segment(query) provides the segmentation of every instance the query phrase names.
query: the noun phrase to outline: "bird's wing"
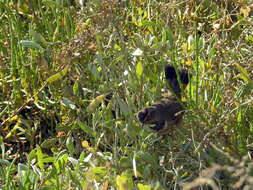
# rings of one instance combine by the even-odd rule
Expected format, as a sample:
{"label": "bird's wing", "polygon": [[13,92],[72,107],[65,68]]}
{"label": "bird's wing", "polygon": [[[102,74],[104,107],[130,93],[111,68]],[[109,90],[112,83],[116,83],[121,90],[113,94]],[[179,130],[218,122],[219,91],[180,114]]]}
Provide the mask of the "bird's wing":
{"label": "bird's wing", "polygon": [[139,120],[144,124],[148,124],[161,123],[166,121],[168,124],[177,122],[178,117],[177,113],[183,111],[183,108],[180,103],[177,102],[176,98],[163,98],[163,99],[145,108],[138,113]]}

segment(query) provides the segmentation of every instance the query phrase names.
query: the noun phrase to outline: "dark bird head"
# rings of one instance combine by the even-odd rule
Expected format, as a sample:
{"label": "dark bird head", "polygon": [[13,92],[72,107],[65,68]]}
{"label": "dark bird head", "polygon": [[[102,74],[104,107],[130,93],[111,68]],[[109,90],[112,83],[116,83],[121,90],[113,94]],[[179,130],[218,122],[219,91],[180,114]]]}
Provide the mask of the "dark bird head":
{"label": "dark bird head", "polygon": [[144,124],[147,124],[156,122],[156,108],[151,106],[147,107],[150,109],[144,109],[140,111],[139,110],[138,117],[140,122]]}

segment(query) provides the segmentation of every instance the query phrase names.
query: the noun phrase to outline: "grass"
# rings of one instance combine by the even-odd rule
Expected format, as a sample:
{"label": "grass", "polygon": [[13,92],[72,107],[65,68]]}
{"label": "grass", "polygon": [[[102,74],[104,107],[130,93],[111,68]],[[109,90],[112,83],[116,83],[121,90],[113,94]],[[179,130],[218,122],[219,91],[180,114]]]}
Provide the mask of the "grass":
{"label": "grass", "polygon": [[[253,126],[252,91],[253,87],[252,76],[252,43],[253,39],[252,14],[252,5],[246,1],[155,1],[82,1],[71,1],[67,0],[55,1],[22,1],[6,0],[0,3],[0,111],[1,120],[0,135],[1,154],[0,165],[0,184],[3,189],[153,189],[250,189],[252,185],[252,134]],[[188,69],[192,76],[183,99],[188,102],[183,126],[165,137],[161,137],[140,126],[135,114],[145,106],[161,98],[161,91],[165,86],[163,68],[168,63],[176,66],[181,66]]]}

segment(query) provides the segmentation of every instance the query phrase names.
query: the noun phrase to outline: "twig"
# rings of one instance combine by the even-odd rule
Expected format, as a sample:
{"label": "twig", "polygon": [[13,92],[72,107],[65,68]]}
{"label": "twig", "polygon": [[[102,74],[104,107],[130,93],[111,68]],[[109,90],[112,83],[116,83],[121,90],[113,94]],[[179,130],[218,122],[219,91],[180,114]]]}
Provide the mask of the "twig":
{"label": "twig", "polygon": [[195,150],[194,152],[196,152],[194,153],[198,152],[199,149],[204,143],[208,137],[209,136],[215,131],[219,128],[221,127],[216,127],[212,129],[204,136],[204,138],[203,139]]}
{"label": "twig", "polygon": [[9,120],[18,114],[30,103],[34,101],[34,97],[38,95],[46,86],[48,83],[47,81],[37,92],[36,94],[35,94],[20,107],[14,111],[12,115],[1,123],[0,126],[0,130],[1,128],[1,127],[5,125]]}

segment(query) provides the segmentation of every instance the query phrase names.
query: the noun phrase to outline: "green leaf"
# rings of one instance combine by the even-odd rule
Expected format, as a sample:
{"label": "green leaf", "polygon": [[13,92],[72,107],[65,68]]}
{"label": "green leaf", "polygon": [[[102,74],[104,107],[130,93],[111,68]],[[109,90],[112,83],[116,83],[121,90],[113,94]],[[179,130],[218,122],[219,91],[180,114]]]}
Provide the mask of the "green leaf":
{"label": "green leaf", "polygon": [[115,96],[120,107],[120,109],[123,113],[125,117],[129,117],[129,113],[131,113],[131,110],[127,109],[129,108],[126,103],[126,102],[123,101],[119,96],[115,95]]}
{"label": "green leaf", "polygon": [[146,163],[150,163],[152,165],[156,165],[154,164],[158,162],[158,160],[156,160],[156,158],[150,154],[146,152],[140,151],[142,152],[137,152],[139,153],[135,156],[137,157],[138,156],[140,160],[144,161]]}
{"label": "green leaf", "polygon": [[174,37],[173,33],[170,28],[166,28],[167,30],[167,35],[168,33],[167,37],[170,43],[171,47],[175,46],[174,45]]}
{"label": "green leaf", "polygon": [[41,145],[42,148],[50,148],[54,146],[58,141],[58,138],[56,137],[54,138],[49,138],[45,139]]}
{"label": "green leaf", "polygon": [[148,26],[155,26],[155,23],[152,22],[147,20],[143,20],[142,23],[143,25]]}
{"label": "green leaf", "polygon": [[77,174],[76,176],[74,172],[73,172],[69,169],[68,168],[68,173],[70,177],[71,181],[73,181],[74,184],[78,187],[80,187],[76,189],[81,189],[81,184],[79,180]]}
{"label": "green leaf", "polygon": [[0,114],[0,118],[2,118],[2,117],[6,112],[8,108],[8,106],[7,106],[3,109],[2,110]]}
{"label": "green leaf", "polygon": [[73,142],[73,138],[74,137],[70,136],[67,138],[66,145],[67,147],[70,152],[71,155],[74,155],[72,154],[76,151],[75,150]]}
{"label": "green leaf", "polygon": [[235,94],[235,99],[237,99],[243,96],[245,96],[250,95],[250,94],[253,89],[253,83],[251,82],[250,82],[245,85],[243,85],[239,86]]}
{"label": "green leaf", "polygon": [[22,46],[29,48],[42,50],[46,50],[43,48],[37,43],[33,41],[25,40],[21,40],[20,42]]}
{"label": "green leaf", "polygon": [[80,128],[86,133],[89,135],[93,136],[94,138],[96,136],[96,132],[86,124],[82,122],[79,122],[77,123]]}
{"label": "green leaf", "polygon": [[103,94],[99,96],[98,96],[94,99],[93,99],[87,108],[87,110],[89,113],[93,113],[96,109],[102,102],[106,97],[108,94],[108,93],[104,94]]}
{"label": "green leaf", "polygon": [[79,164],[79,161],[76,159],[72,157],[70,157],[69,156],[68,161],[70,161],[70,162],[74,168]]}
{"label": "green leaf", "polygon": [[119,190],[126,190],[133,189],[133,183],[131,175],[126,172],[123,172],[120,177],[119,174],[116,178],[116,183],[118,187]]}
{"label": "green leaf", "polygon": [[29,153],[28,157],[28,161],[29,159],[30,161],[35,158],[36,158],[36,149],[34,149]]}
{"label": "green leaf", "polygon": [[48,78],[47,81],[47,82],[52,83],[56,81],[61,80],[66,74],[69,68],[69,65],[67,65],[63,70]]}
{"label": "green leaf", "polygon": [[141,76],[143,71],[142,64],[141,62],[138,62],[136,69],[136,73],[138,78],[140,79]]}
{"label": "green leaf", "polygon": [[[17,154],[14,159],[13,159],[11,163],[8,167],[6,175],[6,179],[5,184],[6,182],[6,187],[9,187],[10,184],[12,180],[11,170],[12,172],[14,167],[15,169],[15,165],[14,165],[17,159]],[[10,188],[5,188],[8,189]]]}
{"label": "green leaf", "polygon": [[137,186],[139,189],[140,190],[151,190],[151,187],[148,185],[144,185],[139,183]]}
{"label": "green leaf", "polygon": [[64,170],[68,160],[68,156],[69,158],[68,154],[64,153],[66,154],[64,154],[55,162],[54,166],[56,170],[57,175],[63,170]]}
{"label": "green leaf", "polygon": [[2,165],[10,166],[11,163],[7,160],[5,159],[0,159],[1,166]]}
{"label": "green leaf", "polygon": [[101,179],[106,176],[107,170],[107,168],[105,167],[96,167],[92,169],[92,173],[97,177]]}
{"label": "green leaf", "polygon": [[89,155],[84,158],[83,162],[88,163],[91,159],[93,154],[91,152]]}
{"label": "green leaf", "polygon": [[36,145],[37,153],[38,164],[41,170],[44,172],[44,167],[43,158],[43,154],[41,149],[39,145]]}
{"label": "green leaf", "polygon": [[42,2],[47,6],[45,7],[55,7],[60,8],[60,3],[57,1],[49,0],[47,0],[45,1]]}
{"label": "green leaf", "polygon": [[74,95],[77,95],[78,93],[79,88],[79,84],[76,80],[73,86],[73,91]]}
{"label": "green leaf", "polygon": [[24,182],[26,176],[29,171],[29,170],[27,166],[27,165],[20,163],[18,165],[18,174],[19,180],[22,184],[23,186],[24,184],[25,180]]}
{"label": "green leaf", "polygon": [[162,36],[162,42],[165,43],[167,39],[167,34],[165,29],[163,29]]}
{"label": "green leaf", "polygon": [[245,82],[249,82],[250,80],[249,74],[247,72],[241,65],[236,62],[234,62],[235,65],[239,71],[242,75],[239,75],[239,77],[243,79]]}
{"label": "green leaf", "polygon": [[79,157],[79,162],[82,163],[85,157],[85,152],[83,150],[81,154]]}
{"label": "green leaf", "polygon": [[61,103],[66,107],[71,109],[76,110],[76,106],[73,102],[68,99],[64,97],[63,96]]}
{"label": "green leaf", "polygon": [[43,163],[52,163],[57,159],[54,157],[48,157],[43,159]]}
{"label": "green leaf", "polygon": [[126,123],[126,133],[130,138],[134,138],[139,134],[137,133],[141,130],[138,128],[137,129],[137,125],[136,127],[130,120],[129,123]]}
{"label": "green leaf", "polygon": [[48,43],[43,36],[39,33],[32,30],[31,34],[32,34],[33,37],[36,41],[37,42],[41,43],[46,44]]}
{"label": "green leaf", "polygon": [[120,160],[120,165],[118,165],[122,168],[127,168],[131,167],[131,161],[129,157],[123,156],[122,156]]}
{"label": "green leaf", "polygon": [[229,38],[233,40],[238,40],[238,39],[240,36],[243,30],[239,27],[243,26],[239,24],[238,26],[232,28],[232,29],[229,34]]}

